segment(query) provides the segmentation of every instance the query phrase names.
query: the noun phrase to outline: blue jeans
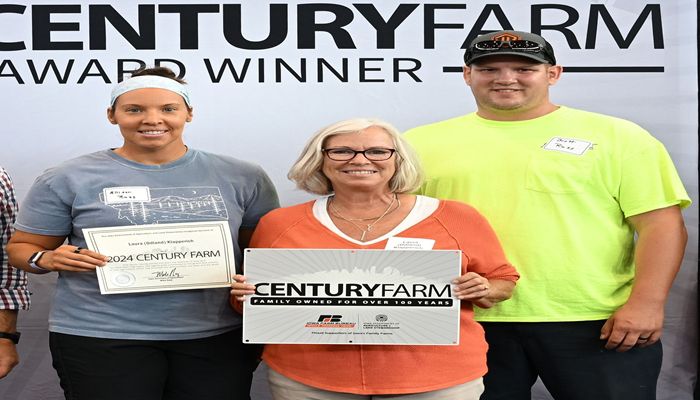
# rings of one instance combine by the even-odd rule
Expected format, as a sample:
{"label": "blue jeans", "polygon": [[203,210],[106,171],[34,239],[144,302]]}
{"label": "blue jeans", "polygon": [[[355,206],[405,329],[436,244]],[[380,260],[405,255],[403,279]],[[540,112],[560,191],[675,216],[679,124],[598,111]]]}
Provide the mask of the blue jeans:
{"label": "blue jeans", "polygon": [[656,400],[656,386],[661,367],[662,349],[660,341],[646,348],[634,347],[625,353],[604,349],[605,342],[599,339],[600,331],[605,321],[597,321],[528,323],[494,322],[482,322],[490,348],[487,354],[488,371],[484,378],[485,391],[480,400],[531,400],[531,387],[539,376],[550,393],[556,400]]}
{"label": "blue jeans", "polygon": [[253,372],[259,360],[260,346],[242,344],[240,329],[201,339],[163,341],[107,339],[70,335],[50,332],[50,347],[53,359],[53,366],[57,370],[66,400],[248,400]]}

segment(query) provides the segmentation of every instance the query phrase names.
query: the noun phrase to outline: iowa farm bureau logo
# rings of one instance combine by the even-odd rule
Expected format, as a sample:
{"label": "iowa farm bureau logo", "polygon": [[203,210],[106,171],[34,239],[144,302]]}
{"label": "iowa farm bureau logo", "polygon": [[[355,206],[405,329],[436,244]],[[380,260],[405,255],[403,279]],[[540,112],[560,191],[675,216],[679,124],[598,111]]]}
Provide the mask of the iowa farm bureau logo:
{"label": "iowa farm bureau logo", "polygon": [[319,315],[317,321],[313,322],[307,322],[305,325],[306,328],[354,328],[357,324],[353,322],[342,322],[342,315]]}

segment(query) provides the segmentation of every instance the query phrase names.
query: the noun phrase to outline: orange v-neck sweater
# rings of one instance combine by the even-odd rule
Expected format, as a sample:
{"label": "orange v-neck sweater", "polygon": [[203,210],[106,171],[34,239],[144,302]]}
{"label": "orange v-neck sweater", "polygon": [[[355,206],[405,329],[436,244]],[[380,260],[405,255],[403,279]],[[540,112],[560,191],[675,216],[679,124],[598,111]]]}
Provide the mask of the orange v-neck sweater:
{"label": "orange v-neck sweater", "polygon": [[[477,379],[486,373],[486,344],[482,327],[473,320],[472,303],[463,301],[461,308],[460,342],[457,346],[365,345],[266,345],[263,357],[269,367],[287,377],[310,386],[332,391],[362,394],[394,394],[415,393],[442,389]],[[506,259],[495,234],[486,220],[473,207],[454,201],[441,201],[436,211],[424,220],[395,236],[399,237],[435,239],[434,250],[462,250],[462,274],[472,270],[490,279],[518,280],[519,275]],[[260,220],[251,241],[251,248],[322,248],[345,249],[384,249],[386,240],[369,245],[360,245],[347,241],[329,230],[314,217],[312,210],[313,202],[274,210]]]}

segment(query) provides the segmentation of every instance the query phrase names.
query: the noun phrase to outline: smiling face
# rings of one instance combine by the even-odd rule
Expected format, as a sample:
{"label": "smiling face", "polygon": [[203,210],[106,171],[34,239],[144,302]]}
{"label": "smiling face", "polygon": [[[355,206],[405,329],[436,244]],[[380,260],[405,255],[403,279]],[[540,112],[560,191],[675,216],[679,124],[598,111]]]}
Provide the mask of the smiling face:
{"label": "smiling face", "polygon": [[108,118],[111,123],[118,125],[124,140],[124,144],[117,152],[129,159],[137,161],[147,161],[151,159],[160,163],[172,161],[182,156],[186,151],[182,136],[185,124],[192,120],[192,112],[186,105],[183,98],[179,94],[165,89],[153,88],[144,88],[131,91],[119,96],[113,107],[108,110]]}
{"label": "smiling face", "polygon": [[478,62],[464,68],[464,80],[471,88],[478,107],[478,114],[485,118],[495,120],[525,120],[539,117],[555,110],[556,106],[549,101],[549,87],[557,82],[562,72],[562,67],[538,63],[523,57],[505,55],[488,57],[478,60]]}
{"label": "smiling face", "polygon": [[[382,161],[370,161],[362,154],[357,154],[354,158],[348,161],[335,161],[324,155],[322,171],[330,181],[336,194],[345,190],[354,191],[361,191],[383,193],[389,192],[389,182],[396,171],[396,154],[392,155],[389,159]],[[395,145],[390,135],[381,128],[372,126],[358,133],[341,134],[329,137],[324,144],[324,149],[332,149],[345,148],[360,151],[375,148],[394,149]]]}

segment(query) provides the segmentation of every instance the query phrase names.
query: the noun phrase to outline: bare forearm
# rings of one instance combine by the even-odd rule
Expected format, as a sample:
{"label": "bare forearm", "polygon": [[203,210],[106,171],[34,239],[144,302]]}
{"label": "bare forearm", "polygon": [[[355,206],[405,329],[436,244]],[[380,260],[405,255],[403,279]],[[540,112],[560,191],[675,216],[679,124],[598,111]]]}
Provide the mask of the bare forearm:
{"label": "bare forearm", "polygon": [[677,206],[665,212],[666,218],[660,222],[643,224],[637,224],[638,239],[636,244],[635,257],[635,281],[629,301],[634,302],[638,301],[663,306],[681,264],[687,240],[687,233],[679,210],[673,211]]}
{"label": "bare forearm", "polygon": [[[10,261],[15,266],[28,272],[39,273],[45,273],[49,271],[66,271],[87,272],[94,271],[96,267],[105,265],[108,258],[100,253],[68,244],[63,244],[66,237],[33,234],[16,230],[7,247]],[[38,251],[46,251],[34,263],[38,268],[30,267],[28,260],[31,255]]]}
{"label": "bare forearm", "polygon": [[624,352],[636,346],[644,347],[655,343],[661,338],[664,319],[664,304],[674,279],[680,267],[687,239],[687,235],[679,208],[674,206],[630,217],[629,221],[633,226],[638,234],[635,252],[635,279],[631,295],[625,304],[612,314],[601,329],[601,339],[606,340],[606,348]]}
{"label": "bare forearm", "polygon": [[7,250],[10,264],[16,267],[32,273],[38,272],[29,266],[28,260],[31,255],[38,251],[51,250],[55,249],[61,245],[64,241],[66,237],[56,236],[52,236],[33,234],[17,230],[11,238],[7,246]]}
{"label": "bare forearm", "polygon": [[499,302],[509,299],[515,286],[515,282],[507,280],[495,279],[491,279],[489,282],[490,287],[487,295],[479,299],[474,300],[472,303],[481,308],[489,308]]}
{"label": "bare forearm", "polygon": [[[19,362],[19,356],[17,352],[16,346],[9,338],[0,338],[0,379],[4,378]],[[0,310],[0,332],[15,333],[16,330],[17,310]]]}
{"label": "bare forearm", "polygon": [[38,251],[46,250],[48,249],[39,245],[28,243],[11,243],[7,245],[9,260],[10,264],[15,267],[31,273],[36,273],[36,271],[32,270],[28,264],[28,260],[31,255]]}
{"label": "bare forearm", "polygon": [[16,310],[8,310],[4,309],[0,311],[0,332],[8,332],[13,333],[16,331],[16,327],[18,311]]}

